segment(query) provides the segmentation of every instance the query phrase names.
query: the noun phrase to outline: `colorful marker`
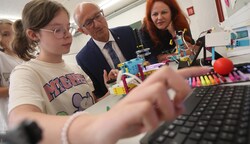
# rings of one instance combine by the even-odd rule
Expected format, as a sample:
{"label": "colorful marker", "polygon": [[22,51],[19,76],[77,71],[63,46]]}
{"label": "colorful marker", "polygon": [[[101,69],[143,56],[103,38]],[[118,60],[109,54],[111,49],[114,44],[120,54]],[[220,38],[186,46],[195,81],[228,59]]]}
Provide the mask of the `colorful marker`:
{"label": "colorful marker", "polygon": [[190,76],[188,80],[190,86],[192,86],[192,78]]}
{"label": "colorful marker", "polygon": [[192,77],[192,87],[196,87],[196,84],[195,77]]}
{"label": "colorful marker", "polygon": [[230,80],[233,82],[237,81],[236,80],[234,76],[233,77],[232,73],[228,73],[230,74],[228,75]]}
{"label": "colorful marker", "polygon": [[217,73],[216,73],[219,78],[224,82],[227,82],[227,80],[221,75]]}
{"label": "colorful marker", "polygon": [[206,82],[203,77],[204,76],[200,76],[201,84],[202,86],[206,86]]}
{"label": "colorful marker", "polygon": [[197,87],[201,86],[201,82],[199,77],[196,77],[196,85]]}
{"label": "colorful marker", "polygon": [[204,78],[207,85],[211,85],[211,83],[208,77],[207,76],[206,74],[204,77]]}
{"label": "colorful marker", "polygon": [[208,74],[208,77],[212,85],[215,85],[216,83],[216,82],[210,74]]}
{"label": "colorful marker", "polygon": [[241,79],[245,80],[249,80],[249,76],[248,78],[244,73],[239,70],[237,70],[237,73],[240,75]]}
{"label": "colorful marker", "polygon": [[232,73],[237,80],[241,80],[241,78],[237,73],[236,71],[232,71],[234,72]]}
{"label": "colorful marker", "polygon": [[213,76],[215,81],[216,81],[217,84],[220,84],[220,80],[213,72],[212,75]]}

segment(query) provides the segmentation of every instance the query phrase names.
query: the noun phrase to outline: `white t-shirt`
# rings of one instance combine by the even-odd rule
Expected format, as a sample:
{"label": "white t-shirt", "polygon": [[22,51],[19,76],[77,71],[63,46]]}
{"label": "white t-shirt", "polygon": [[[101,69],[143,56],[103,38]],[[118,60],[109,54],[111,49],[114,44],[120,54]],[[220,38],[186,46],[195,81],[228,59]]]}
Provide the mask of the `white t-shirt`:
{"label": "white t-shirt", "polygon": [[66,64],[65,62],[59,63],[48,63],[34,59],[30,61],[16,67],[13,71],[10,78],[9,101],[9,112],[16,107],[25,104],[30,104],[36,106],[44,113],[55,115],[70,115],[78,111],[82,111],[89,107],[95,103],[92,92],[94,90],[93,87],[92,82],[88,76],[83,72],[79,66],[71,64]]}
{"label": "white t-shirt", "polygon": [[[9,79],[11,71],[15,68],[14,67],[20,64],[21,64],[22,61],[19,59],[6,54],[0,51],[0,87],[8,87],[9,85]],[[1,98],[0,96],[0,133],[3,132],[5,132],[7,129],[7,114],[8,98]]]}

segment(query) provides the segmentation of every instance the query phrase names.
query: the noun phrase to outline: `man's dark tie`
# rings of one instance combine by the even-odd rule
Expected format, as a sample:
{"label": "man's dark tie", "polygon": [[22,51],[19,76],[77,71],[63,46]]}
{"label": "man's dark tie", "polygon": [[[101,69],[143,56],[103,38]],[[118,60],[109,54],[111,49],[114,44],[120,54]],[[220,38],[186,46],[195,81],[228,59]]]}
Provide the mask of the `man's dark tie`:
{"label": "man's dark tie", "polygon": [[115,67],[116,69],[117,67],[117,66],[120,62],[120,61],[117,55],[112,47],[112,42],[110,41],[106,43],[104,47],[105,48],[107,49],[110,56],[112,60]]}

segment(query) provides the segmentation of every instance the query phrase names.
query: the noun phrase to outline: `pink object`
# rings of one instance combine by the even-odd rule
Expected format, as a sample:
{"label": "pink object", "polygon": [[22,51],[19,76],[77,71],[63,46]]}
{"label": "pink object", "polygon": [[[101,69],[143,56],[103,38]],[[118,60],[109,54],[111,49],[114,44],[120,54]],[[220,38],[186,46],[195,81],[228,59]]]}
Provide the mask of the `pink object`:
{"label": "pink object", "polygon": [[200,77],[196,77],[196,86],[199,86],[197,87],[201,86],[201,82],[199,78]]}
{"label": "pink object", "polygon": [[124,75],[122,75],[122,79],[121,77],[123,84],[124,88],[127,95],[129,92],[129,88],[126,81],[126,76]]}
{"label": "pink object", "polygon": [[140,64],[136,65],[138,66],[138,69],[141,76],[141,80],[144,81],[145,77],[141,66]]}
{"label": "pink object", "polygon": [[229,0],[224,0],[227,7],[231,6],[230,5],[230,4]]}
{"label": "pink object", "polygon": [[232,73],[229,73],[229,77],[232,82],[235,82],[236,80],[234,76],[233,77]]}
{"label": "pink object", "polygon": [[194,76],[192,79],[192,87],[196,87],[196,81]]}

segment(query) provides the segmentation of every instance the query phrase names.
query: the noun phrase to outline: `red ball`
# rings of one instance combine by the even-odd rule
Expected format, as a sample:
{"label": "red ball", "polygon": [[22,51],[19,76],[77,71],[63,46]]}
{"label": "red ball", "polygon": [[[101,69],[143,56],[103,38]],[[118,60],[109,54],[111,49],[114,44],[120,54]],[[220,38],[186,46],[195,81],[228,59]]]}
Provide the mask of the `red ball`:
{"label": "red ball", "polygon": [[233,63],[230,59],[226,58],[221,58],[217,59],[214,63],[214,67],[213,65],[214,68],[214,71],[219,74],[222,75],[227,75],[232,71],[234,67]]}

